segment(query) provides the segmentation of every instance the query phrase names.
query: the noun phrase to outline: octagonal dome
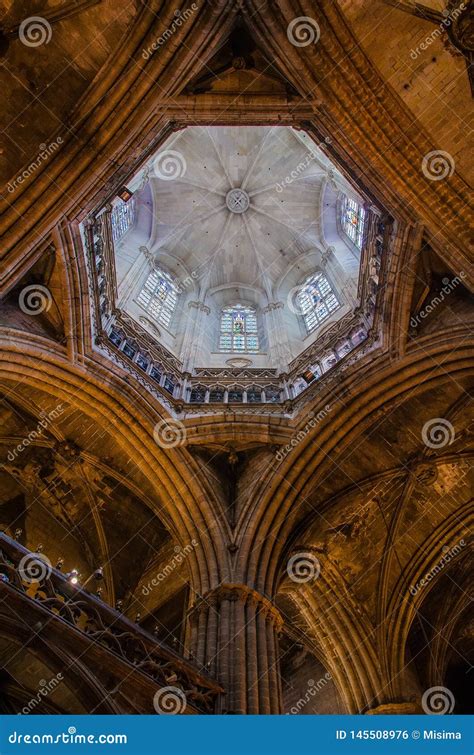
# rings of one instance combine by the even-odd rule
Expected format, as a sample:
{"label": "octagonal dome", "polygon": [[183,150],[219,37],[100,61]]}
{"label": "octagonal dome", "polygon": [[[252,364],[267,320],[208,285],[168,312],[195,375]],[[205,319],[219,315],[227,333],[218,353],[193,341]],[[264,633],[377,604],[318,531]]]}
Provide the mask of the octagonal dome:
{"label": "octagonal dome", "polygon": [[[307,133],[288,127],[213,127],[191,126],[172,134],[127,185],[133,196],[127,203],[117,197],[113,212],[119,307],[136,319],[190,370],[196,367],[223,365],[236,356],[246,354],[255,367],[269,366],[284,372],[293,359],[317,339],[328,327],[357,306],[357,285],[360,262],[360,245],[345,232],[341,223],[341,202],[350,200],[356,207],[363,208],[363,200],[325,154],[330,140],[318,145]],[[334,300],[315,327],[309,327],[298,298],[301,287],[315,274],[322,276],[334,294]],[[256,311],[255,338],[222,338],[223,312],[236,305]],[[165,276],[165,283],[153,293],[157,278],[150,278],[153,271]],[[166,284],[175,288],[163,309],[159,300],[167,295]]]}

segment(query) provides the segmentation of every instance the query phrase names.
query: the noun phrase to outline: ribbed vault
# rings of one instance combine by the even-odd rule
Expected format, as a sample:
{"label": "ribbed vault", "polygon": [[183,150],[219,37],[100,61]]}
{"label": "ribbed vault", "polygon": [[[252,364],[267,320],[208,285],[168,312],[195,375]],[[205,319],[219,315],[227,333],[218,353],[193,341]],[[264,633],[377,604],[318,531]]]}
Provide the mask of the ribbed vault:
{"label": "ribbed vault", "polygon": [[[0,385],[3,401],[2,472],[12,493],[0,505],[1,522],[11,536],[30,527],[25,499],[35,506],[35,533],[46,551],[57,548],[56,533],[69,520],[85,534],[82,556],[72,539],[68,559],[79,558],[84,572],[103,560],[106,597],[111,604],[123,595],[129,627],[152,632],[156,622],[183,658],[217,679],[227,695],[219,697],[218,712],[275,713],[283,711],[279,664],[290,646],[300,654],[294,664],[310,676],[313,659],[331,674],[335,704],[354,714],[384,706],[417,711],[425,685],[445,684],[471,652],[466,630],[471,620],[463,594],[468,584],[467,527],[472,518],[472,427],[469,402],[473,376],[472,261],[469,249],[468,189],[461,166],[444,181],[433,181],[421,170],[424,157],[438,146],[366,55],[340,6],[331,0],[253,0],[196,2],[197,10],[154,55],[152,46],[174,22],[175,2],[157,0],[134,11],[124,2],[121,19],[110,33],[111,55],[96,75],[74,88],[76,101],[67,114],[57,105],[63,128],[34,134],[63,141],[26,180],[2,194],[2,295]],[[185,413],[179,400],[163,402],[97,342],[96,303],[89,282],[80,225],[112,200],[148,157],[182,128],[211,125],[268,128],[284,123],[329,144],[329,159],[391,220],[383,258],[383,293],[377,300],[369,349],[274,413],[228,405],[203,417]],[[70,689],[89,690],[102,713],[135,709],[133,699],[114,701],[103,690],[104,679],[85,664],[71,672]],[[53,302],[42,317],[32,318],[19,305],[21,290],[31,284],[47,286]],[[288,39],[288,24],[301,15],[315,19],[319,42],[299,48]],[[24,452],[12,453],[38,420],[61,403],[65,411]],[[321,569],[313,581],[296,582],[288,571],[289,560],[303,551]],[[166,447],[156,442],[155,428],[164,422],[178,423],[184,442]],[[63,662],[55,650],[38,642],[33,649],[52,672]],[[145,587],[172,563],[172,573],[160,592]],[[431,424],[441,421],[445,442],[427,441]],[[1,635],[30,639],[2,617]],[[117,519],[99,508],[101,494],[112,511],[115,490]],[[33,159],[35,146],[22,136],[26,164]],[[460,282],[433,306],[447,279]],[[76,509],[67,506],[66,492],[80,489]],[[136,558],[131,544],[143,529],[143,549]],[[90,2],[85,27],[99,10]],[[410,591],[430,573],[429,587]],[[440,570],[439,563],[447,551],[453,556]],[[431,597],[447,608],[430,609]],[[173,554],[188,547],[178,565]],[[433,310],[429,317],[420,314],[427,303]],[[246,44],[236,45],[236,28]],[[25,538],[31,551],[39,544]]]}

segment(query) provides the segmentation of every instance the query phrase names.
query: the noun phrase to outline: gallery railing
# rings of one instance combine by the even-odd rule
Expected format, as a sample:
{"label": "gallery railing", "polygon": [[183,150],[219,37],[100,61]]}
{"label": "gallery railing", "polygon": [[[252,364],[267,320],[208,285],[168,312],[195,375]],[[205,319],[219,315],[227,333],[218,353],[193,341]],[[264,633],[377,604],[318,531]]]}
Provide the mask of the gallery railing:
{"label": "gallery railing", "polygon": [[[65,632],[69,628],[79,631],[96,645],[117,656],[134,670],[150,677],[159,688],[171,685],[182,693],[190,709],[202,713],[214,713],[222,689],[213,679],[202,673],[189,661],[183,658],[136,624],[95,596],[70,581],[71,577],[53,568],[44,554],[31,552],[4,533],[0,533],[0,594],[14,591],[31,602],[31,608],[40,606],[49,613],[51,621],[62,622]],[[0,614],[12,601],[0,600]]]}
{"label": "gallery railing", "polygon": [[360,306],[356,312],[350,312],[337,322],[317,341],[290,364],[288,374],[277,376],[276,370],[246,369],[201,369],[190,375],[183,372],[181,362],[125,312],[115,308],[116,288],[110,210],[105,210],[83,228],[91,287],[94,293],[96,342],[112,358],[171,409],[184,410],[183,405],[199,405],[203,411],[211,411],[219,405],[259,404],[286,405],[341,362],[347,362],[346,356],[370,345],[376,338],[374,323],[377,297],[383,272],[383,250],[388,247],[392,223],[384,220],[374,208],[368,215],[359,281]]}

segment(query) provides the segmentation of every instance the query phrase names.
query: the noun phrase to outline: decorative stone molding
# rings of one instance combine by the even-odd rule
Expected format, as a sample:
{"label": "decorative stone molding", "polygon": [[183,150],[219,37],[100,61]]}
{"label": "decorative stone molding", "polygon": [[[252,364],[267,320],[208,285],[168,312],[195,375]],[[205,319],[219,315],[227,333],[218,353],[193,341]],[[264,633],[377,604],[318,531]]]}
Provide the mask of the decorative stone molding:
{"label": "decorative stone molding", "polygon": [[238,358],[233,358],[226,360],[226,364],[233,368],[244,368],[251,367],[253,363],[250,359],[241,358],[237,357]]}
{"label": "decorative stone molding", "polygon": [[188,308],[194,308],[205,313],[207,315],[209,315],[211,311],[209,307],[202,302],[198,301],[190,301],[188,304]]}
{"label": "decorative stone molding", "polygon": [[470,2],[466,3],[459,3],[459,0],[448,0],[446,11],[450,22],[449,25],[446,20],[442,28],[454,49],[455,53],[464,55],[469,63],[474,53],[474,34],[473,30],[474,22],[474,8]]}
{"label": "decorative stone molding", "polygon": [[222,602],[227,601],[233,602],[238,601],[244,604],[251,604],[260,608],[264,615],[271,619],[278,632],[282,628],[284,621],[279,611],[270,600],[250,587],[246,585],[238,583],[223,583],[207,593],[201,598],[191,607],[189,615],[190,619],[194,615],[206,610],[211,606],[219,606]]}
{"label": "decorative stone molding", "polygon": [[139,326],[135,320],[122,310],[114,310],[115,320],[114,325],[118,328],[123,330],[126,336],[136,341],[142,348],[146,350],[157,359],[161,360],[164,364],[165,369],[181,373],[182,367],[182,363],[164,347],[151,337],[149,333]]}
{"label": "decorative stone molding", "polygon": [[438,475],[438,470],[436,464],[425,463],[421,463],[414,467],[413,474],[415,479],[418,484],[425,485],[433,484],[436,482]]}
{"label": "decorative stone molding", "polygon": [[360,317],[354,315],[354,312],[348,312],[344,317],[337,321],[310,346],[301,354],[293,360],[289,366],[289,377],[294,377],[296,372],[304,369],[307,365],[312,363],[318,356],[330,347],[331,343],[341,337],[347,332],[361,323]]}
{"label": "decorative stone molding", "polygon": [[267,368],[252,368],[248,367],[242,368],[233,367],[225,368],[218,367],[216,368],[196,368],[194,372],[196,377],[201,378],[206,378],[224,380],[234,380],[238,379],[259,380],[263,379],[276,380],[278,377],[276,369]]}
{"label": "decorative stone molding", "polygon": [[146,246],[141,246],[140,245],[139,250],[145,257],[150,266],[150,268],[154,270],[156,266],[156,263],[154,255],[150,252]]}
{"label": "decorative stone molding", "polygon": [[140,315],[138,319],[141,324],[150,329],[158,336],[156,337],[161,337],[161,332],[157,326],[148,318],[144,316]]}
{"label": "decorative stone molding", "polygon": [[284,303],[280,301],[276,302],[272,302],[262,309],[262,313],[265,314],[278,309],[283,309],[284,307]]}
{"label": "decorative stone molding", "polygon": [[323,270],[326,268],[327,264],[331,261],[333,257],[335,252],[335,248],[332,246],[328,246],[322,254],[321,257],[320,265]]}

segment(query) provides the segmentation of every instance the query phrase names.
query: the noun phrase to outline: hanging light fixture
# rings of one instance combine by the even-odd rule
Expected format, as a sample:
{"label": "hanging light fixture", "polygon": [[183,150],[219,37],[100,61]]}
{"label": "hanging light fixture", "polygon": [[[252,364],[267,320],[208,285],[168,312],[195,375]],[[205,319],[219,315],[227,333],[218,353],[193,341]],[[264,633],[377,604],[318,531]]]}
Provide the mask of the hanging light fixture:
{"label": "hanging light fixture", "polygon": [[69,582],[73,585],[77,585],[79,581],[79,575],[78,570],[74,569],[71,572],[66,575]]}

